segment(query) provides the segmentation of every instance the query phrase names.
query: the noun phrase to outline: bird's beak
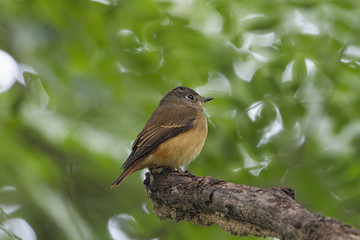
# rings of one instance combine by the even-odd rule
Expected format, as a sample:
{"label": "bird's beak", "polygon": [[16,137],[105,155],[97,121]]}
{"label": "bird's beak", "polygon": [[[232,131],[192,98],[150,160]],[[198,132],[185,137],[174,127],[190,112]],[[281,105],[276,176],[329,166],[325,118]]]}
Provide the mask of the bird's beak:
{"label": "bird's beak", "polygon": [[207,97],[205,98],[201,98],[200,101],[207,102],[215,98],[211,97]]}

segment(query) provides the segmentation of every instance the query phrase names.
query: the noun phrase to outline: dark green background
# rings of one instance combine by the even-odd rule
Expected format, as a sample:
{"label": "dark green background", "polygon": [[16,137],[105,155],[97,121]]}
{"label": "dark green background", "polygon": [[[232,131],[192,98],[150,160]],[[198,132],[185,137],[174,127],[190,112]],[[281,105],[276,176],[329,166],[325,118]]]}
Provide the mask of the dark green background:
{"label": "dark green background", "polygon": [[173,87],[182,85],[193,88],[205,96],[216,97],[206,107],[209,123],[208,137],[202,152],[186,169],[200,176],[211,176],[233,182],[267,188],[282,186],[295,189],[297,201],[313,212],[319,212],[360,228],[360,4],[358,0],[346,1],[235,1],[180,1],[110,0],[105,4],[92,1],[0,0],[0,49],[11,55],[18,63],[33,67],[36,72],[24,72],[26,86],[16,83],[7,91],[0,94],[0,209],[7,205],[21,207],[10,214],[3,211],[0,216],[0,229],[5,228],[9,219],[20,218],[26,221],[35,232],[38,239],[111,239],[110,224],[113,236],[116,229],[132,239],[239,239],[214,226],[203,228],[186,222],[160,221],[151,213],[151,202],[146,198],[141,180],[144,171],[135,173],[116,189],[108,189],[120,172],[120,167],[127,157],[131,144],[164,94]]}

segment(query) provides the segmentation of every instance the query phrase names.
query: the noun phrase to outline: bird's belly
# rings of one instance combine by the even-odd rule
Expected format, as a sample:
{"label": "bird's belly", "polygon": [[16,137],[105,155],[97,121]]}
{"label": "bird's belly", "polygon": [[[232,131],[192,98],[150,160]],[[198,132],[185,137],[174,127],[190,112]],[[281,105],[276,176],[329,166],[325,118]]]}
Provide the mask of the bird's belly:
{"label": "bird's belly", "polygon": [[141,168],[148,168],[160,166],[167,166],[177,168],[188,163],[198,156],[202,149],[207,135],[207,125],[205,115],[202,119],[201,117],[199,121],[193,128],[170,139],[169,139],[158,147],[154,152],[144,159]]}

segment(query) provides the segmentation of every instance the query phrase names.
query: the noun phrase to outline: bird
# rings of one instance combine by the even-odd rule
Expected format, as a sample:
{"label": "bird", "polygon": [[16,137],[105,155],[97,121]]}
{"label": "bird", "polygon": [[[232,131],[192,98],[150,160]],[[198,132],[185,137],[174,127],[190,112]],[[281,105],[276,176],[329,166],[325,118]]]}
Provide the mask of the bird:
{"label": "bird", "polygon": [[180,167],[190,162],[198,156],[202,149],[206,139],[208,130],[207,121],[204,112],[204,104],[214,98],[212,97],[202,97],[194,90],[183,86],[179,86],[168,91],[164,97],[160,100],[159,104],[150,117],[142,131],[137,136],[132,145],[130,154],[122,167],[123,171],[119,177],[112,184],[111,188],[119,186],[129,175],[138,170],[149,168],[166,167],[181,170]]}

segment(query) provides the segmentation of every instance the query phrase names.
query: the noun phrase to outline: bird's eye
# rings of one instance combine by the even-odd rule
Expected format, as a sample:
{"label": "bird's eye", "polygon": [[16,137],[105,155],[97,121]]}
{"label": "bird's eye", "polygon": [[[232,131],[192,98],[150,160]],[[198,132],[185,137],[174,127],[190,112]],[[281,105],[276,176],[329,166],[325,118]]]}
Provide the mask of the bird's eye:
{"label": "bird's eye", "polygon": [[187,98],[193,101],[195,98],[192,94],[190,94],[186,96]]}

